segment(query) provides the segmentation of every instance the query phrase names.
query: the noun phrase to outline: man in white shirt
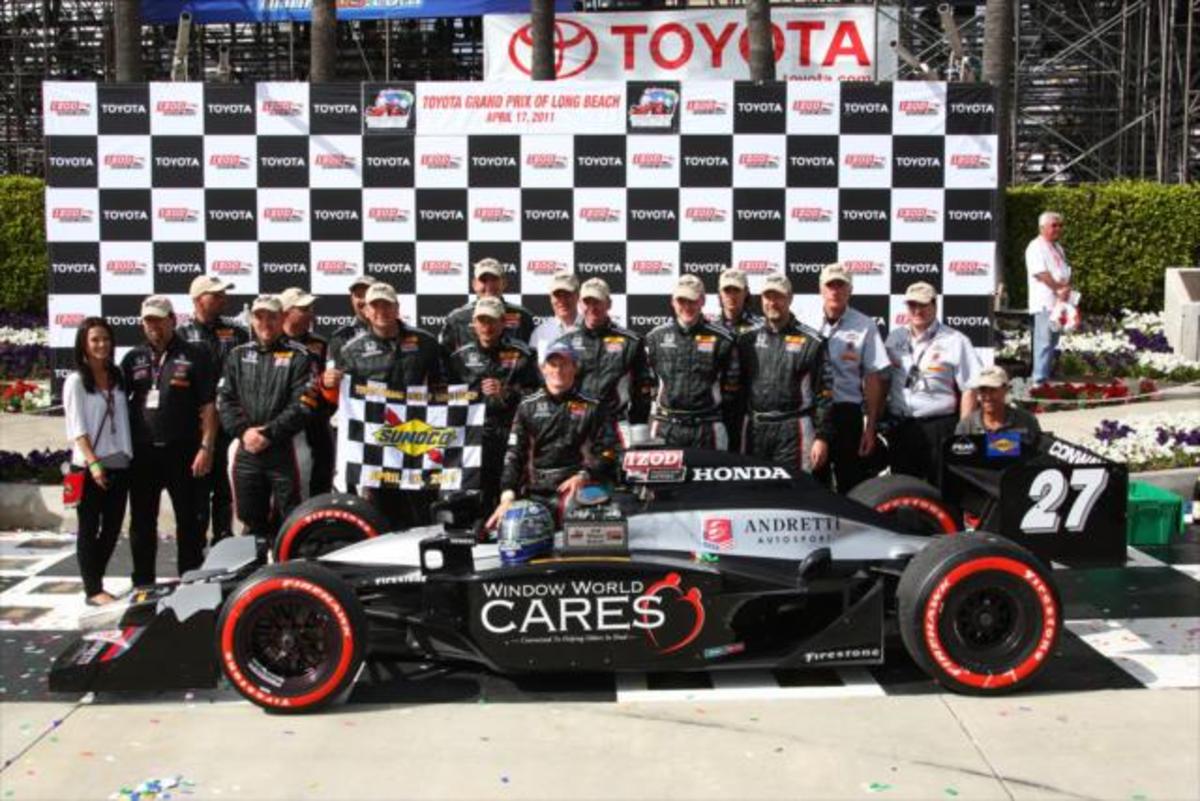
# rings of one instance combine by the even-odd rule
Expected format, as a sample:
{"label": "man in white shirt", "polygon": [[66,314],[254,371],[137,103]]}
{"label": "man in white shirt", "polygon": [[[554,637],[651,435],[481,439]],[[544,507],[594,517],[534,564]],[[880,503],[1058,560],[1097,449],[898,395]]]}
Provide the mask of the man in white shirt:
{"label": "man in white shirt", "polygon": [[833,411],[834,431],[829,465],[815,472],[815,476],[828,486],[831,478],[836,478],[836,490],[844,495],[868,477],[869,458],[876,448],[876,427],[882,415],[887,388],[887,371],[890,365],[878,328],[873,319],[849,306],[852,289],[852,276],[840,263],[832,263],[823,268],[820,278],[823,318],[817,328],[827,342],[827,352],[833,378]]}
{"label": "man in white shirt", "polygon": [[971,388],[981,367],[973,346],[963,333],[937,321],[936,289],[928,283],[918,282],[908,287],[905,294],[908,317],[907,325],[891,330],[885,344],[891,365],[888,411],[896,423],[888,440],[892,472],[916,476],[936,485],[940,477],[941,441],[953,432],[959,419],[967,417],[976,407],[976,395]]}
{"label": "man in white shirt", "polygon": [[555,273],[552,277],[550,289],[550,297],[553,315],[539,323],[530,337],[529,344],[537,353],[539,365],[543,360],[548,346],[568,333],[573,331],[581,324],[581,317],[578,310],[580,281],[573,273],[563,270]]}
{"label": "man in white shirt", "polygon": [[1058,301],[1069,299],[1071,292],[1071,270],[1059,241],[1063,225],[1062,216],[1057,212],[1045,211],[1038,217],[1039,233],[1027,246],[1025,256],[1027,272],[1028,308],[1033,318],[1032,349],[1034,383],[1048,382],[1052,374],[1060,335],[1050,329],[1050,312]]}

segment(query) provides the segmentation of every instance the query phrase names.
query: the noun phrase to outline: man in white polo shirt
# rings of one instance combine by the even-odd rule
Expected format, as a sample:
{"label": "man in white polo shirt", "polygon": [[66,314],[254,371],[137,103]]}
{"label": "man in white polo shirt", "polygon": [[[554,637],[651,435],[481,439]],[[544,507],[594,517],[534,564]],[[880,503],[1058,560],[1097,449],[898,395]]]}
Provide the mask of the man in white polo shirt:
{"label": "man in white polo shirt", "polygon": [[820,278],[823,318],[818,328],[827,341],[827,353],[833,379],[833,437],[830,447],[831,463],[813,474],[828,486],[831,478],[836,478],[836,490],[843,495],[868,477],[869,457],[876,449],[876,427],[882,416],[887,387],[888,356],[874,319],[849,306],[852,289],[852,277],[840,263],[832,263],[823,268]]}
{"label": "man in white polo shirt", "polygon": [[1062,216],[1056,212],[1046,210],[1038,217],[1039,235],[1030,242],[1025,253],[1027,273],[1028,309],[1033,318],[1032,346],[1033,368],[1032,380],[1036,383],[1048,382],[1052,374],[1058,346],[1059,333],[1050,329],[1050,312],[1059,300],[1067,301],[1071,294],[1071,270],[1059,241],[1063,225]]}
{"label": "man in white polo shirt", "polygon": [[528,344],[536,351],[539,364],[543,360],[548,346],[562,337],[578,328],[582,321],[582,317],[579,312],[579,295],[580,283],[578,277],[569,271],[563,270],[554,273],[551,280],[550,293],[552,316],[545,319],[535,327]]}
{"label": "man in white polo shirt", "polygon": [[937,321],[936,289],[928,283],[919,282],[909,286],[905,293],[908,323],[891,331],[885,343],[891,367],[888,413],[897,422],[889,439],[892,472],[922,477],[935,485],[939,482],[941,441],[953,432],[958,420],[968,416],[976,407],[976,397],[971,387],[982,366],[966,335]]}

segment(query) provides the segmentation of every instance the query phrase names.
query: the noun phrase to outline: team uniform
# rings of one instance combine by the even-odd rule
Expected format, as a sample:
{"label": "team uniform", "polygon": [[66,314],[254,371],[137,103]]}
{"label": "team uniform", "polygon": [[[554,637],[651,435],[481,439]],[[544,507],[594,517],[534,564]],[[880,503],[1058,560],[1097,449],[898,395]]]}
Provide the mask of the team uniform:
{"label": "team uniform", "polygon": [[739,394],[737,354],[733,338],[725,329],[701,318],[688,329],[675,320],[657,327],[646,335],[645,344],[647,367],[654,380],[651,415],[651,436],[664,440],[668,445],[728,450],[728,438],[724,418],[730,405]]}
{"label": "team uniform", "polygon": [[940,480],[941,442],[953,432],[959,419],[961,394],[970,387],[981,367],[971,343],[964,334],[935,320],[921,336],[915,338],[908,325],[892,330],[885,343],[891,366],[891,375],[888,400],[888,412],[894,423],[889,439],[892,471],[924,478],[937,486]]}
{"label": "team uniform", "polygon": [[[309,496],[320,495],[331,491],[334,466],[334,445],[330,423],[331,416],[334,410],[328,404],[322,403],[312,412],[305,432],[312,459],[312,471],[308,492]],[[321,372],[328,358],[329,343],[325,338],[311,332],[307,332],[299,336],[289,338],[308,351],[311,365],[314,371],[314,385],[319,382]]]}
{"label": "team uniform", "polygon": [[816,331],[802,324],[793,315],[779,331],[773,331],[766,323],[740,335],[737,340],[742,385],[747,396],[747,415],[743,430],[743,452],[795,470],[810,470],[810,447],[815,437],[830,441],[832,436],[831,383],[825,341]]}
{"label": "team uniform", "polygon": [[[208,476],[196,481],[195,488],[197,495],[196,505],[199,529],[202,536],[208,530],[211,509],[212,543],[230,535],[232,531],[231,489],[226,479],[227,469],[227,456],[230,440],[225,431],[219,431],[214,447],[213,466]],[[228,353],[235,348],[250,341],[250,333],[246,328],[225,317],[220,317],[211,324],[204,324],[195,319],[177,329],[176,335],[193,344],[200,344],[209,349],[211,356],[211,374],[215,383],[220,380]]]}
{"label": "team uniform", "polygon": [[[583,395],[597,399],[604,405],[609,418],[619,424],[644,425],[648,422],[652,381],[646,364],[643,340],[636,334],[609,321],[595,329],[584,326],[558,340],[567,344],[575,351],[579,368],[577,385]],[[628,442],[627,432],[621,429],[620,434],[623,444]]]}
{"label": "team uniform", "polygon": [[[473,334],[472,324],[476,302],[472,300],[451,312],[447,317],[438,340],[447,353],[452,353],[472,340]],[[509,337],[525,343],[529,342],[534,329],[534,320],[531,313],[525,308],[502,299],[505,307],[504,328]]]}
{"label": "team uniform", "polygon": [[[744,393],[739,393],[728,399],[725,411],[724,420],[729,442],[729,451],[740,452],[743,423],[745,418],[745,403],[746,397]],[[736,318],[730,318],[723,313],[712,321],[727,330],[736,341],[739,335],[756,327],[764,322],[762,317],[750,311],[747,303]]]}
{"label": "team uniform", "polygon": [[[282,336],[270,343],[249,342],[234,349],[227,360],[217,394],[217,408],[222,426],[232,439],[229,455],[230,475],[236,514],[246,527],[246,533],[269,542],[275,533],[274,520],[283,520],[307,494],[311,461],[304,430],[318,402],[313,393],[313,369],[308,349]],[[242,435],[251,427],[262,427],[262,433],[271,443],[260,453],[250,453],[241,442]]]}
{"label": "team uniform", "polygon": [[345,345],[358,336],[370,330],[368,324],[355,317],[354,322],[342,326],[335,330],[330,337],[326,355],[326,365],[336,363],[337,359]]}
{"label": "team uniform", "polygon": [[864,426],[863,414],[864,396],[863,383],[867,375],[886,370],[891,366],[878,329],[872,318],[848,306],[838,320],[823,319],[820,333],[826,338],[828,359],[833,382],[833,404],[831,412],[833,421],[833,437],[830,443],[830,462],[814,474],[828,486],[831,475],[836,479],[837,491],[844,494],[867,478],[869,462],[858,454]]}
{"label": "team uniform", "polygon": [[473,341],[454,352],[448,359],[447,370],[452,384],[467,384],[472,391],[479,392],[484,378],[498,379],[504,388],[502,397],[478,395],[485,403],[485,421],[482,454],[481,487],[482,509],[489,510],[495,508],[499,500],[499,488],[509,434],[514,416],[523,396],[538,389],[541,381],[535,362],[536,357],[533,350],[524,343],[504,337],[494,346],[486,349],[477,341]]}

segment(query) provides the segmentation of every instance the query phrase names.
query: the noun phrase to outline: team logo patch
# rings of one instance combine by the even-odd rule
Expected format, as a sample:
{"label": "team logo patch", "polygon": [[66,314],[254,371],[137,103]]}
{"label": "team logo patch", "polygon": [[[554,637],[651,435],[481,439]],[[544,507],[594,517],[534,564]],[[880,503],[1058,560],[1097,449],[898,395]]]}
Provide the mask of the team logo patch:
{"label": "team logo patch", "polygon": [[385,418],[388,425],[376,431],[374,437],[376,443],[395,448],[410,456],[421,456],[435,450],[453,445],[456,437],[456,428],[436,428],[421,420],[411,420],[403,423],[390,410]]}
{"label": "team logo patch", "polygon": [[704,518],[703,523],[703,542],[705,547],[712,550],[729,551],[733,549],[735,543],[732,528],[732,521],[728,518]]}
{"label": "team logo patch", "polygon": [[1008,432],[988,432],[986,436],[986,457],[991,458],[1002,458],[1019,456],[1021,451],[1020,435]]}

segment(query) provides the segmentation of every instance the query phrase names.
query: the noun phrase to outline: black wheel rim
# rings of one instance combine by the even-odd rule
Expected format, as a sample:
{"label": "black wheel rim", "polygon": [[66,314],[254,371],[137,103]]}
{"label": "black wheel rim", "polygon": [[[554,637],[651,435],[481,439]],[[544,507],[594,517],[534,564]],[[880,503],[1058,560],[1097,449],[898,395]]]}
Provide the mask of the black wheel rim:
{"label": "black wheel rim", "polygon": [[314,598],[300,592],[280,592],[260,599],[247,610],[239,629],[236,643],[238,660],[247,674],[276,696],[301,696],[323,684],[332,673],[340,657],[341,641],[339,626],[327,608]]}
{"label": "black wheel rim", "polygon": [[350,544],[361,541],[365,538],[361,531],[356,530],[348,531],[345,527],[336,525],[323,525],[318,524],[309,528],[299,539],[291,549],[288,559],[314,559],[337,550]]}
{"label": "black wheel rim", "polygon": [[933,536],[945,533],[938,519],[933,515],[915,506],[900,506],[886,514],[895,520],[897,529],[907,533],[923,536]]}
{"label": "black wheel rim", "polygon": [[966,578],[952,589],[945,601],[939,624],[939,634],[943,645],[956,663],[973,672],[995,674],[1022,664],[1036,646],[1041,634],[1041,618],[1038,600],[1032,589],[1019,578],[1005,573],[991,571]]}

